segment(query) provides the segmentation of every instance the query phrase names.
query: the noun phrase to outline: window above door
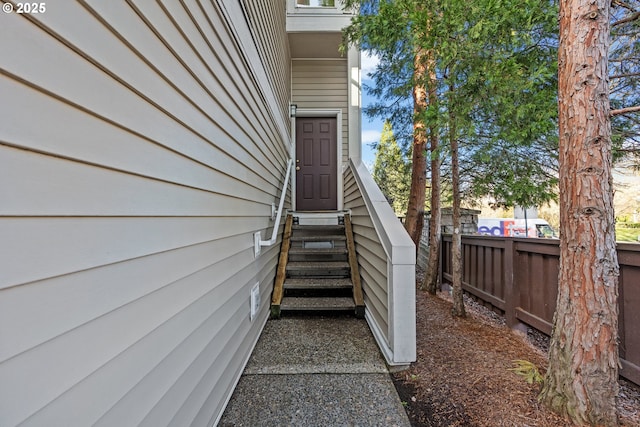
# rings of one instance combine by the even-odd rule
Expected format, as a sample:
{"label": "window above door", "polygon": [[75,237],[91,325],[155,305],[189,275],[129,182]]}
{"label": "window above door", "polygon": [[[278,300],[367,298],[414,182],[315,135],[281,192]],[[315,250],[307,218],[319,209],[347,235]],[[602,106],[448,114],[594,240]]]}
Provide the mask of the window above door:
{"label": "window above door", "polygon": [[336,8],[336,0],[296,0],[296,7],[311,7],[332,8]]}

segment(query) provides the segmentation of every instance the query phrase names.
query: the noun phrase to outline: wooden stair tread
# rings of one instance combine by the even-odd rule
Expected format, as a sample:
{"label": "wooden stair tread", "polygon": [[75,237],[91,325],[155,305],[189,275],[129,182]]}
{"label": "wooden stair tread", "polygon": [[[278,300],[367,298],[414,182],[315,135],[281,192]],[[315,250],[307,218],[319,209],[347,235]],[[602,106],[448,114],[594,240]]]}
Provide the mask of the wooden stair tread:
{"label": "wooden stair tread", "polygon": [[296,231],[317,231],[321,232],[328,231],[333,231],[337,233],[344,233],[345,225],[334,224],[328,225],[330,224],[324,225],[314,225],[310,224],[308,225],[304,225],[294,224],[292,229]]}
{"label": "wooden stair tread", "polygon": [[325,261],[327,262],[319,261],[308,262],[304,261],[294,261],[287,263],[287,270],[315,270],[320,268],[329,269],[342,269],[349,268],[349,263],[345,261]]}
{"label": "wooden stair tread", "polygon": [[350,278],[286,278],[284,285],[285,289],[345,289],[352,288],[352,284]]}
{"label": "wooden stair tread", "polygon": [[296,242],[301,241],[314,242],[335,241],[346,241],[346,235],[340,235],[328,234],[326,235],[292,235],[291,240]]}
{"label": "wooden stair tread", "polygon": [[289,254],[336,254],[340,255],[348,253],[346,246],[345,247],[323,248],[314,248],[294,247],[289,249]]}
{"label": "wooden stair tread", "polygon": [[321,311],[354,310],[356,306],[352,297],[284,297],[280,306],[281,310]]}

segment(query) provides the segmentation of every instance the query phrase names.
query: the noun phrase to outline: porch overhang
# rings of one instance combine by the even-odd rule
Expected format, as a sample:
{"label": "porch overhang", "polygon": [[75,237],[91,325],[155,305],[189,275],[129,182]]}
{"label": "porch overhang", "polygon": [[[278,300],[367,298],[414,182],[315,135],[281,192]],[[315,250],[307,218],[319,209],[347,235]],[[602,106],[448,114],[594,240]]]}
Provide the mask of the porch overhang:
{"label": "porch overhang", "polygon": [[289,32],[288,34],[291,57],[293,59],[345,59],[338,49],[342,41],[342,34],[339,32],[312,32],[307,31],[303,32]]}
{"label": "porch overhang", "polygon": [[344,58],[339,51],[339,47],[342,41],[342,29],[349,25],[354,14],[344,8],[343,1],[339,0],[335,1],[335,7],[300,7],[295,0],[287,0],[287,7],[286,30],[289,36],[290,49],[292,58],[303,58],[307,59],[318,58],[326,59],[335,58]]}

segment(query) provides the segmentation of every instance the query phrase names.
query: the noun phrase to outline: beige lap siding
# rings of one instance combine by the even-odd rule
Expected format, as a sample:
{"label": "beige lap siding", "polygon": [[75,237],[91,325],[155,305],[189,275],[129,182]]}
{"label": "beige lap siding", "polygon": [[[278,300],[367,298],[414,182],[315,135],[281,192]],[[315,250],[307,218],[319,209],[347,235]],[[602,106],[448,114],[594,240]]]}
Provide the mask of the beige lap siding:
{"label": "beige lap siding", "polygon": [[[279,79],[257,54],[261,39],[237,39],[250,30],[236,2],[134,2],[55,2],[42,14],[0,16],[0,35],[11,42],[0,45],[0,264],[0,425],[207,425],[218,418],[268,314],[268,303],[278,255],[276,245],[254,257],[253,234],[271,232],[271,204],[278,200],[288,153],[288,89],[276,86]],[[263,301],[257,319],[250,321],[250,288],[259,281]],[[285,14],[281,5],[269,3],[270,15]]]}

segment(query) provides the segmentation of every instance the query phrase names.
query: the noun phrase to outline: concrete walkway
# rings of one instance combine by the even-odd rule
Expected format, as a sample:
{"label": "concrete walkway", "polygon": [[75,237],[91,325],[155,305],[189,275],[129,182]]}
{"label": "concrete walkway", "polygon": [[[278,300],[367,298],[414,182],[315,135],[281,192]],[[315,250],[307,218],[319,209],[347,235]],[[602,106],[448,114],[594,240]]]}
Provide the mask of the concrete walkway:
{"label": "concrete walkway", "polygon": [[223,427],[240,426],[365,426],[406,427],[410,425],[382,357],[365,320],[346,317],[293,317],[268,321],[235,391],[219,424]]}

